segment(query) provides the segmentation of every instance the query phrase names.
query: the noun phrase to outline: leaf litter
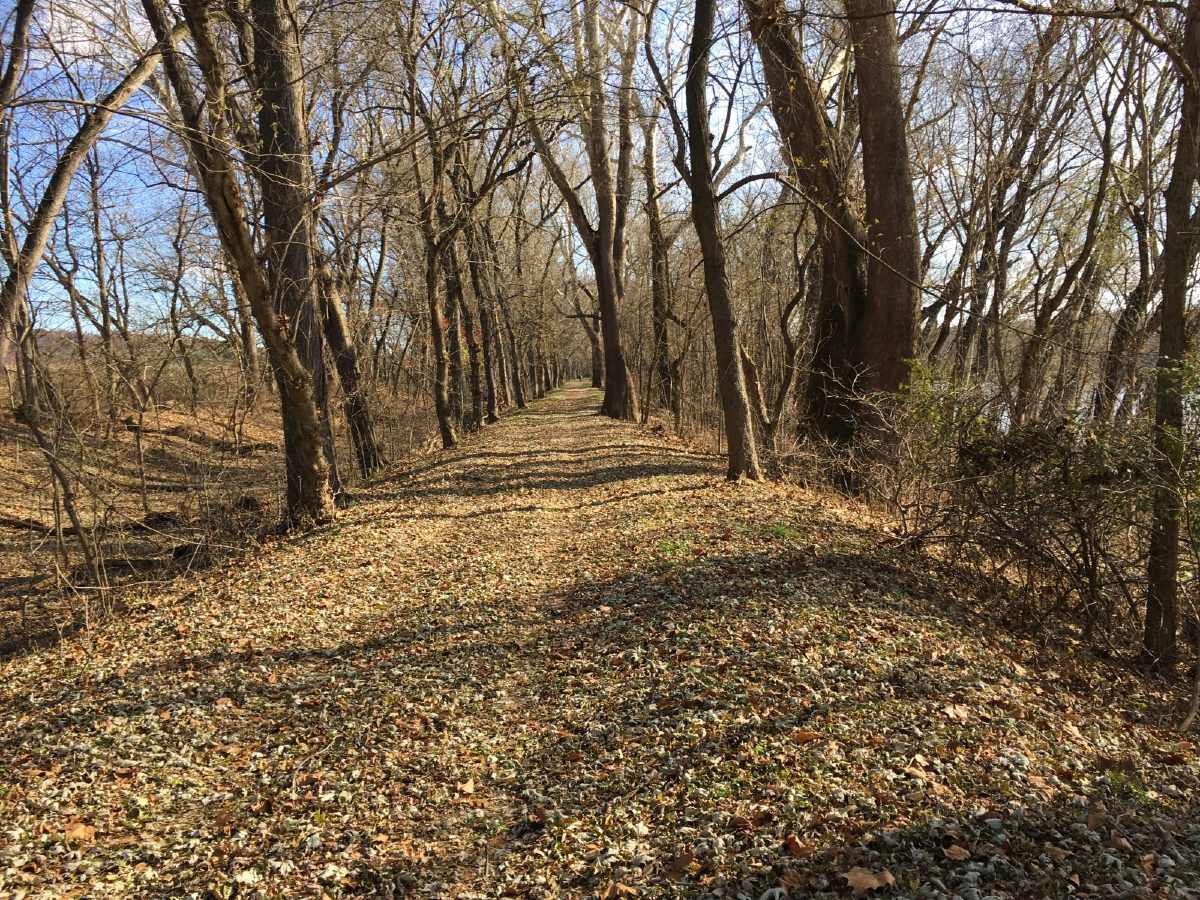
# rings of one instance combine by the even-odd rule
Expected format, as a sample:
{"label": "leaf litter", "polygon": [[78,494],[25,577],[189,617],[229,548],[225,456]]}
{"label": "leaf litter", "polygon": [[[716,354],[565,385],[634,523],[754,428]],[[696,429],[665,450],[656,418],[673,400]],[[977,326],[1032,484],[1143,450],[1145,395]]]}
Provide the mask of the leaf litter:
{"label": "leaf litter", "polygon": [[1200,897],[1197,747],[1169,730],[1169,695],[1119,668],[999,630],[965,583],[927,557],[889,549],[879,520],[847,501],[788,485],[725,485],[717,458],[593,414],[593,391],[563,390],[464,445],[367,486],[335,525],[262,545],[226,567],[130,602],[137,614],[1,663],[0,896],[27,897],[895,897]]}

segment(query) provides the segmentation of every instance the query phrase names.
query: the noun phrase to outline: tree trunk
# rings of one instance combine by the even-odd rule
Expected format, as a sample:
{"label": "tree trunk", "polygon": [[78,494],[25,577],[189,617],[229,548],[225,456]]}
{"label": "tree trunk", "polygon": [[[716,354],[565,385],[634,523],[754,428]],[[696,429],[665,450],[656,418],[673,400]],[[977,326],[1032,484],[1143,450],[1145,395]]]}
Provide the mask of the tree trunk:
{"label": "tree trunk", "polygon": [[872,252],[867,262],[868,301],[856,339],[856,364],[865,374],[869,391],[896,392],[908,381],[908,365],[914,354],[921,271],[919,242],[905,125],[905,109],[900,93],[900,71],[894,0],[846,0],[854,57],[863,160],[867,234]]}
{"label": "tree trunk", "polygon": [[452,449],[457,445],[456,420],[452,413],[449,388],[450,372],[450,363],[446,347],[446,323],[439,299],[438,283],[440,265],[436,249],[432,243],[427,241],[425,282],[430,320],[430,331],[434,370],[433,396],[443,449]]}
{"label": "tree trunk", "polygon": [[[311,204],[314,184],[301,88],[303,78],[293,0],[251,0],[249,7],[255,30],[253,65],[259,92],[258,128],[260,144],[256,162],[262,189],[262,208],[266,225],[269,290],[275,305],[311,366],[316,364],[321,346],[317,309],[316,241]],[[288,479],[288,507],[290,520],[322,522],[334,517],[328,467],[322,457],[323,430],[318,416],[308,417],[308,410],[284,409]],[[278,376],[282,397],[296,393],[296,386],[281,371]],[[312,399],[315,413],[318,397]],[[290,407],[304,402],[299,398]]]}
{"label": "tree trunk", "polygon": [[873,432],[877,409],[864,394],[897,391],[904,383],[915,340],[920,259],[899,84],[894,7],[888,0],[849,0],[850,26],[858,72],[858,111],[863,134],[866,211],[870,229],[865,229],[849,202],[845,184],[850,172],[849,150],[826,118],[824,96],[805,64],[803,51],[782,3],[742,0],[762,62],[771,109],[786,148],[790,166],[807,199],[816,206],[822,271],[819,309],[815,317],[815,345],[807,391],[807,409],[817,435],[841,445],[857,437],[860,424]]}
{"label": "tree trunk", "polygon": [[[222,120],[205,123],[185,65],[173,50],[164,54],[163,64],[180,109],[189,153],[226,256],[231,261],[263,338],[280,394],[287,475],[288,524],[328,521],[335,513],[328,487],[328,474],[321,446],[321,430],[311,375],[302,362],[291,334],[296,313],[274,303],[277,299],[257,257],[247,223],[245,207],[225,141]],[[159,0],[143,0],[143,7],[160,45],[168,31],[165,14]],[[214,56],[199,52],[197,60],[208,83],[222,89],[223,80]],[[204,18],[193,21],[191,28],[199,49],[212,46]],[[259,124],[266,117],[270,127],[263,134],[277,139],[270,110],[276,107],[265,98]],[[296,82],[281,77],[275,85],[275,93],[294,94]],[[208,8],[201,4],[195,10],[201,14]],[[263,141],[265,152],[275,143]],[[269,193],[275,193],[275,184],[269,183]],[[289,160],[276,158],[275,165]]]}
{"label": "tree trunk", "polygon": [[526,404],[525,386],[521,371],[521,359],[506,299],[499,293],[497,299],[504,322],[504,329],[507,336],[509,371],[515,404],[519,410],[525,408]]}
{"label": "tree trunk", "polygon": [[1119,397],[1129,385],[1130,364],[1150,301],[1157,288],[1156,267],[1151,262],[1146,222],[1144,218],[1133,224],[1137,235],[1139,266],[1139,279],[1128,296],[1113,329],[1093,405],[1093,416],[1104,423],[1112,420]]}
{"label": "tree trunk", "polygon": [[603,390],[604,386],[604,358],[600,343],[597,339],[591,346],[591,367],[590,374],[592,387],[596,389]]}
{"label": "tree trunk", "polygon": [[443,270],[446,287],[446,296],[444,305],[449,363],[449,390],[450,413],[456,425],[470,430],[465,418],[465,405],[464,401],[461,317],[461,279],[450,258],[450,250],[448,246],[443,253]]}
{"label": "tree trunk", "polygon": [[1177,658],[1179,543],[1183,513],[1182,492],[1185,465],[1184,404],[1187,343],[1185,318],[1189,278],[1196,255],[1196,222],[1191,213],[1193,192],[1200,174],[1200,51],[1200,0],[1190,0],[1186,16],[1182,46],[1183,60],[1190,70],[1178,72],[1184,92],[1171,177],[1166,192],[1166,233],[1162,251],[1163,285],[1157,373],[1154,442],[1156,454],[1153,518],[1147,570],[1148,586],[1142,651],[1150,665],[1158,671],[1171,671]]}
{"label": "tree trunk", "polygon": [[480,331],[479,342],[482,355],[486,414],[485,423],[492,424],[498,422],[497,372],[496,348],[493,317],[493,299],[492,286],[483,269],[485,256],[476,225],[472,222],[467,224],[468,267],[479,315]]}
{"label": "tree trunk", "polygon": [[383,461],[361,375],[357,351],[353,344],[343,308],[341,295],[334,276],[327,266],[321,268],[321,299],[325,339],[332,355],[344,396],[343,408],[350,434],[352,446],[360,472],[365,479],[382,467]]}
{"label": "tree trunk", "polygon": [[229,279],[230,285],[233,292],[237,315],[244,373],[248,391],[253,392],[258,386],[261,379],[257,344],[254,332],[253,316],[247,298],[235,271],[231,272]]}
{"label": "tree trunk", "polygon": [[728,436],[728,457],[727,478],[732,481],[743,477],[755,480],[761,478],[749,401],[739,354],[739,327],[730,300],[719,214],[713,181],[706,87],[709,54],[715,14],[715,0],[696,0],[694,26],[689,51],[686,98],[693,222],[701,245],[706,292],[713,325],[719,384],[725,428]]}
{"label": "tree trunk", "polygon": [[588,242],[597,284],[597,297],[601,320],[601,330],[604,353],[604,397],[601,408],[601,413],[612,418],[637,421],[637,400],[632,377],[627,365],[621,343],[617,298],[618,294],[617,280],[611,250],[611,232],[603,228],[597,236]]}
{"label": "tree trunk", "polygon": [[456,241],[451,241],[447,249],[446,258],[448,267],[455,273],[454,280],[457,305],[456,317],[461,325],[461,332],[467,348],[467,388],[470,394],[470,411],[463,410],[463,420],[465,431],[477,431],[483,424],[483,405],[482,378],[479,341],[471,308],[467,302],[463,285],[461,263]]}
{"label": "tree trunk", "polygon": [[666,242],[662,226],[655,146],[656,128],[652,119],[644,129],[643,171],[647,196],[646,204],[650,257],[653,365],[658,384],[658,401],[663,409],[674,410],[674,383],[673,385],[668,325],[670,318],[670,282]]}

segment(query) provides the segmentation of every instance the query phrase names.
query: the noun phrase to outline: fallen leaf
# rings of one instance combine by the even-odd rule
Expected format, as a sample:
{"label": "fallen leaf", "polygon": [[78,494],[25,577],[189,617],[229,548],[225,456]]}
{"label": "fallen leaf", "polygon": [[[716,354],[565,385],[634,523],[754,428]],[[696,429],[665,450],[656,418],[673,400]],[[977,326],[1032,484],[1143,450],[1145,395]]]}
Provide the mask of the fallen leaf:
{"label": "fallen leaf", "polygon": [[690,867],[695,859],[694,854],[689,851],[683,851],[668,860],[664,866],[664,874],[669,878],[674,880],[682,877],[688,873]]}
{"label": "fallen leaf", "polygon": [[1043,777],[1036,775],[1029,775],[1027,779],[1030,785],[1034,787],[1038,792],[1044,795],[1052,793],[1053,789],[1050,783]]}
{"label": "fallen leaf", "polygon": [[1070,856],[1070,852],[1065,849],[1052,844],[1046,841],[1043,846],[1044,851],[1058,862],[1062,862]]}
{"label": "fallen leaf", "polygon": [[862,867],[854,867],[841,876],[852,890],[855,895],[861,895],[871,890],[895,885],[896,881],[891,872],[887,868],[877,873]]}
{"label": "fallen leaf", "polygon": [[971,858],[972,855],[970,851],[958,844],[953,844],[943,849],[943,853],[946,858],[957,861],[964,861]]}
{"label": "fallen leaf", "polygon": [[68,826],[64,834],[67,840],[78,843],[89,843],[95,840],[96,828],[81,822],[77,822]]}
{"label": "fallen leaf", "polygon": [[943,709],[944,714],[949,718],[956,721],[965,722],[969,720],[971,716],[971,710],[967,707],[961,704],[948,704]]}
{"label": "fallen leaf", "polygon": [[807,848],[795,833],[789,833],[785,838],[783,844],[784,849],[787,854],[794,857],[798,857],[807,855]]}
{"label": "fallen leaf", "polygon": [[803,745],[815,741],[820,740],[823,736],[819,733],[814,731],[802,729],[796,729],[791,734],[792,741],[797,744]]}
{"label": "fallen leaf", "polygon": [[1111,848],[1130,853],[1133,849],[1131,842],[1123,836],[1116,834],[1111,835],[1108,843]]}
{"label": "fallen leaf", "polygon": [[476,786],[473,777],[465,782],[456,785],[460,793],[471,795],[475,793]]}
{"label": "fallen leaf", "polygon": [[639,893],[637,889],[619,882],[612,882],[601,894],[601,900],[615,900],[620,897],[635,896]]}

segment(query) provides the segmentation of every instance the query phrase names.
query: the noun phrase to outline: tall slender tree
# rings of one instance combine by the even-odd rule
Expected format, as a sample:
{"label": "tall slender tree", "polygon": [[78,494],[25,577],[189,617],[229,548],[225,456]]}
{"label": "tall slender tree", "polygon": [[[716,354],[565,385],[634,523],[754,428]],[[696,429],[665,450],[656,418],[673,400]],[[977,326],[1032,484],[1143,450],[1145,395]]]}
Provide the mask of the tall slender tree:
{"label": "tall slender tree", "polygon": [[686,100],[690,170],[687,176],[692,198],[692,218],[700,243],[703,260],[705,289],[712,321],[717,365],[717,375],[728,447],[727,476],[731,481],[745,478],[756,480],[761,477],[750,406],[741,359],[739,326],[730,297],[719,211],[714,185],[707,97],[708,61],[714,26],[716,0],[696,0],[686,82]]}

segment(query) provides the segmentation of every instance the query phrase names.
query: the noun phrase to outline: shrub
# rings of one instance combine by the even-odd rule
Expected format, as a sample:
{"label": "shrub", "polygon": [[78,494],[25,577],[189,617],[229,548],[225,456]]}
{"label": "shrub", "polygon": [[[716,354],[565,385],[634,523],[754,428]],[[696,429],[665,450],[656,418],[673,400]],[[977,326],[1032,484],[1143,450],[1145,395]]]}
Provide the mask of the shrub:
{"label": "shrub", "polygon": [[[952,388],[918,368],[903,402],[894,407],[890,421],[897,447],[896,466],[878,466],[871,483],[898,513],[902,533],[913,543],[935,543],[949,559],[995,581],[1007,599],[1006,618],[1034,630],[1052,618],[1079,623],[1085,638],[1104,644],[1130,646],[1141,627],[1151,503],[1156,477],[1151,425],[1140,419],[1120,427],[1066,418],[1009,426],[996,403],[977,389]],[[1182,490],[1186,517],[1181,613],[1192,611],[1197,587],[1195,559],[1200,537],[1200,473],[1194,465],[1176,480],[1173,489]]]}

